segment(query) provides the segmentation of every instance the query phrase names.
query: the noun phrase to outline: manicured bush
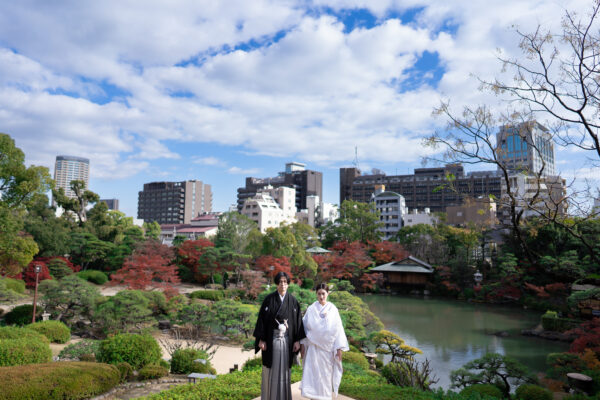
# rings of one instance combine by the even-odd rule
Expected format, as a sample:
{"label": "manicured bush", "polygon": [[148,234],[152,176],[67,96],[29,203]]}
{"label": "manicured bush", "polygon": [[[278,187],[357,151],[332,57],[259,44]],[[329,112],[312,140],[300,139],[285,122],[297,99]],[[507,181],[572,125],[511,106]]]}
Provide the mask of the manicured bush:
{"label": "manicured bush", "polygon": [[215,284],[223,284],[223,276],[220,274],[213,274],[212,277]]}
{"label": "manicured bush", "polygon": [[541,318],[541,322],[544,330],[562,332],[575,328],[578,324],[578,321],[573,319],[558,317],[557,313],[553,311],[547,311]]}
{"label": "manicured bush", "polygon": [[[202,373],[208,373],[215,374],[216,372],[212,367],[210,361],[208,361],[208,356],[206,352],[198,349],[186,348],[188,349],[178,349],[173,353],[170,365],[172,373],[179,374],[188,374],[193,372]],[[197,359],[201,359],[206,360],[206,363],[194,362]]]}
{"label": "manicured bush", "polygon": [[225,298],[223,290],[197,290],[199,291],[192,292],[189,296],[193,299],[200,299],[213,301],[217,301],[222,300]]}
{"label": "manicured bush", "polygon": [[133,372],[134,372],[132,367],[129,363],[125,362],[121,362],[116,364],[115,365],[118,370],[119,370],[120,376],[120,382],[125,382],[129,380],[134,376]]}
{"label": "manicured bush", "polygon": [[141,380],[158,379],[162,377],[167,376],[169,373],[168,369],[163,366],[154,364],[148,364],[138,371],[138,379]]}
{"label": "manicured bush", "polygon": [[72,362],[53,362],[55,363],[39,364],[28,366],[4,367],[0,368],[0,398],[4,400],[59,400],[68,399],[73,400],[90,398],[110,390],[119,383],[119,371],[114,366],[96,363]]}
{"label": "manicured bush", "polygon": [[45,336],[50,342],[55,343],[66,343],[70,340],[71,336],[71,332],[69,328],[63,323],[59,321],[51,320],[43,321],[37,322],[28,326],[28,329],[31,329]]}
{"label": "manicured bush", "polygon": [[497,387],[491,384],[474,384],[476,385],[469,386],[461,390],[460,394],[464,396],[472,396],[477,392],[482,398],[486,396],[493,398],[502,399],[503,397],[502,391]]}
{"label": "manicured bush", "polygon": [[342,361],[345,363],[351,364],[355,364],[359,366],[363,369],[365,370],[369,370],[369,363],[365,356],[361,353],[347,352],[343,352],[342,357]]}
{"label": "manicured bush", "polygon": [[253,369],[261,369],[262,367],[262,358],[261,356],[250,359],[248,359],[244,364],[242,368],[242,371],[247,371]]}
{"label": "manicured bush", "polygon": [[81,271],[76,274],[80,278],[98,285],[102,285],[108,281],[108,277],[107,276],[104,272],[96,270],[84,270],[86,271]]}
{"label": "manicured bush", "polygon": [[0,278],[0,304],[13,304],[17,301],[25,297],[25,295],[17,292],[7,287],[7,282],[6,284],[7,279]]}
{"label": "manicured bush", "polygon": [[549,390],[536,385],[529,384],[525,384],[520,386],[516,389],[515,396],[516,400],[553,400],[553,393]]}
{"label": "manicured bush", "polygon": [[2,280],[5,284],[7,289],[11,290],[19,294],[24,294],[25,290],[25,282],[21,280],[9,278],[2,278]]}
{"label": "manicured bush", "polygon": [[[27,324],[31,324],[32,320],[33,312],[33,305],[29,304],[21,305],[15,307],[9,312],[5,315],[4,320],[7,325],[17,325],[22,326]],[[37,307],[36,312],[36,320],[41,317],[42,311],[41,307]]]}
{"label": "manicured bush", "polygon": [[62,360],[81,360],[82,356],[91,354],[95,356],[99,351],[100,341],[96,340],[89,339],[85,339],[78,342],[70,344],[63,349],[59,354],[59,358]]}
{"label": "manicured bush", "polygon": [[0,366],[10,366],[50,362],[52,355],[51,350],[48,343],[43,341],[30,338],[22,338],[18,339],[0,339]]}
{"label": "manicured bush", "polygon": [[30,339],[42,342],[43,343],[48,344],[49,340],[42,334],[30,329],[27,327],[22,327],[6,326],[4,327],[0,327],[0,339]]}
{"label": "manicured bush", "polygon": [[138,370],[147,365],[158,363],[161,358],[161,350],[157,341],[151,335],[127,334],[118,334],[107,339],[101,342],[97,358],[100,362],[104,362],[114,364],[125,361],[129,363],[134,369]]}

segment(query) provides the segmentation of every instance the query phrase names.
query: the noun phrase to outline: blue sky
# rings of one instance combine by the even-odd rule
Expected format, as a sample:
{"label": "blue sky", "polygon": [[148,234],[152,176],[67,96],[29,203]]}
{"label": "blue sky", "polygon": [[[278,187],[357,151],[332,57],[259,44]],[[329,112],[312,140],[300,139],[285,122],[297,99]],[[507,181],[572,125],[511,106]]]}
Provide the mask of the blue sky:
{"label": "blue sky", "polygon": [[[122,212],[136,217],[138,192],[147,181],[199,179],[213,186],[214,210],[225,210],[236,201],[236,188],[243,185],[246,176],[275,176],[290,161],[303,162],[324,174],[324,201],[338,202],[338,168],[352,165],[356,146],[361,169],[379,168],[390,174],[412,172],[432,150],[422,146],[422,139],[446,122],[432,117],[432,109],[445,99],[459,109],[465,105],[488,104],[502,111],[502,99],[480,91],[473,75],[488,79],[501,73],[496,50],[508,56],[520,54],[513,25],[530,32],[539,24],[558,30],[565,9],[584,10],[592,3],[580,0],[560,1],[507,0],[486,2],[417,0],[328,0],[300,1],[234,0],[230,1],[156,1],[54,2],[24,1],[0,3],[0,132],[9,133],[26,154],[28,164],[45,165],[53,172],[55,156],[63,154],[90,158],[90,188],[105,198],[120,198]],[[566,177],[599,177],[575,149],[558,149],[559,171]]]}

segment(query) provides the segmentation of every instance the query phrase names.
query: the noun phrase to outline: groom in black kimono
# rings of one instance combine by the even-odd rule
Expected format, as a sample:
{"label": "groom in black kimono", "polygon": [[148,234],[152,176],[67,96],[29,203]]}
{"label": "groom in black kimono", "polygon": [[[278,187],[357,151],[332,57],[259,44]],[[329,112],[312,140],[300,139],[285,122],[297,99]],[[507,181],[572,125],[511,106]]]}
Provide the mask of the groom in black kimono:
{"label": "groom in black kimono", "polygon": [[266,297],[261,306],[253,335],[255,339],[255,352],[262,350],[263,375],[261,391],[261,399],[266,400],[282,400],[291,399],[290,376],[290,370],[293,360],[293,354],[298,352],[300,348],[299,341],[305,337],[301,311],[299,303],[291,294],[287,293],[287,289],[290,282],[289,276],[284,272],[280,272],[275,276],[274,281],[277,286],[277,290]]}

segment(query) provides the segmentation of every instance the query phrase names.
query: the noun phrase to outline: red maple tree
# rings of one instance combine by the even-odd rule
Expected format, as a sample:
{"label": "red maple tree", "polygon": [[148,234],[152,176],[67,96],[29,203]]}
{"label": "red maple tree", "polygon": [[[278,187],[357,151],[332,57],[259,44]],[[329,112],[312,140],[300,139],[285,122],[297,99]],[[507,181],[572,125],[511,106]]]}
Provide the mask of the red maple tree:
{"label": "red maple tree", "polygon": [[568,334],[573,334],[578,335],[571,345],[569,351],[573,353],[583,353],[587,349],[592,350],[596,355],[600,357],[600,318],[593,318],[592,320],[584,322],[578,327],[566,332]]}
{"label": "red maple tree", "polygon": [[402,245],[396,242],[385,241],[379,242],[375,242],[369,241],[368,244],[371,255],[376,264],[376,265],[388,263],[394,261],[398,261],[406,258],[411,254],[404,249]]}
{"label": "red maple tree", "polygon": [[369,285],[370,278],[363,277],[368,271],[368,267],[374,263],[367,253],[367,247],[362,243],[358,241],[353,242],[341,241],[335,243],[331,249],[333,253],[323,256],[315,256],[315,260],[319,266],[318,275],[321,281],[326,282],[333,278],[349,280],[356,287],[363,287],[363,283]]}
{"label": "red maple tree", "polygon": [[201,282],[209,281],[210,275],[200,272],[200,260],[207,248],[214,247],[214,243],[207,239],[200,239],[196,240],[188,240],[184,241],[177,251],[180,262],[190,270],[196,281]]}
{"label": "red maple tree", "polygon": [[38,282],[49,279],[53,279],[45,262],[38,259],[34,259],[34,260],[30,262],[23,272],[15,276],[14,275],[14,279],[23,279],[25,283],[27,288],[34,288],[36,280],[35,266],[40,264],[41,268],[38,278]]}
{"label": "red maple tree", "polygon": [[258,257],[255,261],[255,270],[262,271],[268,277],[268,281],[272,282],[275,275],[280,272],[284,272],[288,274],[292,279],[291,268],[289,258],[284,256],[280,257],[276,257],[269,255],[264,255]]}
{"label": "red maple tree", "polygon": [[177,267],[172,261],[173,257],[173,253],[172,249],[165,245],[152,241],[148,241],[134,251],[131,257],[125,261],[123,267],[111,275],[110,285],[124,285],[129,289],[135,289],[144,290],[150,288],[160,288],[164,290],[166,296],[171,296],[178,293],[174,285],[180,283]]}

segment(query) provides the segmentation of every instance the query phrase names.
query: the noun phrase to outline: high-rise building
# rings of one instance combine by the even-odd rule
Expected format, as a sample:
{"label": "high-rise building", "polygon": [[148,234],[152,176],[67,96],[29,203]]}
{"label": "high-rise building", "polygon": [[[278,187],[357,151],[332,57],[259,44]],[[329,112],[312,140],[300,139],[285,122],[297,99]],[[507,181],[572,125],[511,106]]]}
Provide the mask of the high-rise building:
{"label": "high-rise building", "polygon": [[119,199],[100,199],[100,202],[102,202],[106,204],[108,209],[118,211],[119,209]]}
{"label": "high-rise building", "polygon": [[405,200],[403,196],[397,193],[389,191],[386,191],[385,185],[376,185],[372,200],[375,204],[375,209],[379,211],[381,226],[379,230],[383,235],[383,240],[388,240],[394,237],[403,226],[403,218],[407,211],[406,210]]}
{"label": "high-rise building", "polygon": [[[377,185],[384,185],[387,190],[400,194],[404,197],[407,208],[411,210],[428,208],[432,212],[444,212],[447,206],[454,205],[461,205],[463,196],[476,197],[493,195],[500,199],[501,193],[501,177],[494,171],[478,171],[465,174],[462,164],[449,164],[443,167],[415,169],[413,175],[401,175],[387,176],[381,172],[369,175],[361,175],[357,168],[340,168],[340,204],[345,200],[350,200],[364,202],[370,202]],[[449,180],[447,176],[454,177]]]}
{"label": "high-rise building", "polygon": [[269,186],[276,188],[281,187],[289,187],[295,189],[295,205],[298,210],[302,210],[307,209],[307,197],[313,195],[319,196],[322,200],[322,173],[317,171],[306,170],[305,164],[294,162],[286,163],[286,168],[285,172],[280,172],[277,177],[261,178],[247,177],[245,187],[238,188],[237,203],[238,212],[242,211],[245,200],[253,197],[262,189]]}
{"label": "high-rise building", "polygon": [[71,190],[70,183],[75,180],[83,181],[85,183],[85,187],[88,188],[89,182],[89,159],[80,157],[61,155],[56,156],[54,178],[56,185],[56,189],[63,188],[66,195],[71,198],[75,198],[75,193]]}
{"label": "high-rise building", "polygon": [[161,224],[187,224],[198,215],[212,211],[212,197],[211,186],[204,183],[198,180],[190,180],[179,182],[155,182],[144,184],[143,191],[138,192],[138,218],[148,222],[156,221]]}
{"label": "high-rise building", "polygon": [[540,124],[536,121],[529,121],[518,124],[501,126],[497,134],[497,140],[498,152],[500,159],[507,168],[513,172],[522,173],[539,176],[556,176],[555,168],[554,145],[551,134],[548,129]]}

